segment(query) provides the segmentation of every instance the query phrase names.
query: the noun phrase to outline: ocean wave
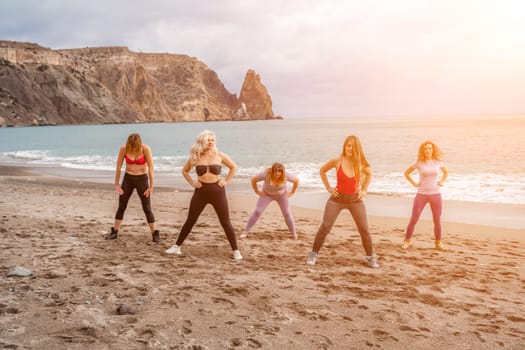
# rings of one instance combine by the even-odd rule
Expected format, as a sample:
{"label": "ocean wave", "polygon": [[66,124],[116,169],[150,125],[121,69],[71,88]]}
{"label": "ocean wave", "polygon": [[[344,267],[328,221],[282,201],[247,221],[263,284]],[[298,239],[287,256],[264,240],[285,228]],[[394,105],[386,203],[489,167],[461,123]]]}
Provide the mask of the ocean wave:
{"label": "ocean wave", "polygon": [[[451,173],[442,190],[444,200],[457,200],[492,203],[525,204],[525,177],[521,174],[468,173],[462,174]],[[31,165],[57,166],[69,169],[92,171],[115,171],[116,156],[102,155],[103,154],[58,156],[47,150],[22,150],[18,151],[0,153],[0,162]],[[368,191],[379,195],[409,197],[414,196],[416,191],[406,180],[402,172],[389,172],[387,173],[374,173]],[[299,177],[301,190],[315,192],[321,192],[325,190],[319,175],[319,170],[322,164],[317,162],[291,162],[285,165],[287,170]],[[154,156],[155,169],[158,177],[168,177],[173,178],[180,177],[182,168],[187,158],[187,154],[178,156]],[[271,164],[263,166],[246,166],[238,164],[235,180],[248,182],[250,178]],[[330,171],[328,176],[330,183],[335,184],[335,171]]]}

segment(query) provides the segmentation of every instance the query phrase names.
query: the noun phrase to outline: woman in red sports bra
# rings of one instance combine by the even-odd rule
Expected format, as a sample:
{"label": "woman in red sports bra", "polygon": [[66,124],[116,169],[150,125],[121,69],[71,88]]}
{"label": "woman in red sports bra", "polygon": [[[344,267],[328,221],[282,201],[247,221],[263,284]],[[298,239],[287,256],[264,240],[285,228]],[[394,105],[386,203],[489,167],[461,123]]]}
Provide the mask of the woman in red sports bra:
{"label": "woman in red sports bra", "polygon": [[[155,218],[151,208],[151,201],[150,197],[153,192],[154,182],[154,175],[152,154],[149,146],[142,143],[140,135],[135,133],[128,136],[126,144],[121,147],[119,153],[117,160],[115,180],[115,189],[119,195],[119,206],[115,218],[114,227],[112,227],[110,233],[106,235],[106,239],[111,240],[116,239],[118,234],[129,199],[135,189],[137,189],[147,221],[151,231],[153,242],[160,242],[160,233],[155,227]],[[126,163],[125,174],[121,185],[120,183],[121,169],[124,162]]]}
{"label": "woman in red sports bra", "polygon": [[[345,209],[349,210],[356,224],[366,255],[365,259],[368,266],[374,268],[378,268],[377,257],[373,249],[371,236],[369,231],[365,206],[363,200],[369,185],[371,178],[371,172],[370,167],[358,138],[352,135],[347,137],[344,142],[342,152],[338,157],[331,159],[320,168],[320,175],[324,185],[330,195],[325,207],[322,224],[319,228],[314,241],[312,250],[308,255],[307,264],[312,265],[316,264],[318,253],[331,229],[341,210]],[[329,182],[326,173],[332,169],[336,170],[337,185],[334,189]]]}

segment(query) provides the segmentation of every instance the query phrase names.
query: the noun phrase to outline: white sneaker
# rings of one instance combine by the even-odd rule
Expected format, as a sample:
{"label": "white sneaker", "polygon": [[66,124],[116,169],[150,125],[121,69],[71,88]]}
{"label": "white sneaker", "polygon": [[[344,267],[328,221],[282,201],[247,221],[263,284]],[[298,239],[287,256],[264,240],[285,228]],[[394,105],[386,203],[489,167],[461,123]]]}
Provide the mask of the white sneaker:
{"label": "white sneaker", "polygon": [[411,243],[410,239],[405,239],[403,242],[403,243],[401,247],[404,250],[406,250],[411,247]]}
{"label": "white sneaker", "polygon": [[246,231],[242,231],[244,232],[240,235],[240,238],[247,238],[248,234]]}
{"label": "white sneaker", "polygon": [[374,255],[365,257],[366,259],[367,265],[371,268],[375,268],[373,269],[379,268],[379,265],[377,261],[377,257],[374,253]]}
{"label": "white sneaker", "polygon": [[312,251],[308,254],[307,260],[307,264],[312,266],[316,264],[316,262],[318,254]]}
{"label": "white sneaker", "polygon": [[234,250],[233,253],[233,258],[238,261],[243,259],[243,258],[239,250]]}
{"label": "white sneaker", "polygon": [[175,244],[173,246],[166,250],[164,251],[168,254],[175,254],[180,255],[182,254],[181,247]]}

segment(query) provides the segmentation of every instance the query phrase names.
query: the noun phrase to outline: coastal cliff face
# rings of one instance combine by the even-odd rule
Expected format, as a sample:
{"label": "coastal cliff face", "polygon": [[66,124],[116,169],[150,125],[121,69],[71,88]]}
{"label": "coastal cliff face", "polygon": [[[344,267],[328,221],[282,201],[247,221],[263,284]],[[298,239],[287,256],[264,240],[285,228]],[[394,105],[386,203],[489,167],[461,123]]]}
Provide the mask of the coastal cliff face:
{"label": "coastal cliff face", "polygon": [[162,122],[273,119],[271,98],[255,72],[251,70],[247,73],[239,98],[226,89],[215,72],[197,59],[186,55],[138,53],[131,51],[125,47],[111,47],[53,50],[35,44],[5,41],[0,41],[0,126],[121,123],[138,122]]}

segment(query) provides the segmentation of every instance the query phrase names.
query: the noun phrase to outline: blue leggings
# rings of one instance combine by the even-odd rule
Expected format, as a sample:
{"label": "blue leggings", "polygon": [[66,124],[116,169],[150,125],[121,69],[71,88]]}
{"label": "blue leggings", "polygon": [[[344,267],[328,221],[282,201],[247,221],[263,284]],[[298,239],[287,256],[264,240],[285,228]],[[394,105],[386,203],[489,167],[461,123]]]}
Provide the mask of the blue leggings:
{"label": "blue leggings", "polygon": [[281,212],[290,231],[293,235],[297,235],[296,234],[294,219],[291,212],[291,206],[290,199],[286,193],[279,196],[271,196],[265,195],[259,196],[256,204],[256,208],[249,218],[244,231],[249,233],[249,231],[257,221],[271,202],[275,200],[278,204],[281,210]]}
{"label": "blue leggings", "polygon": [[234,229],[230,220],[228,203],[226,195],[225,188],[218,185],[218,183],[202,183],[202,188],[196,188],[190,202],[188,216],[179,234],[176,244],[181,246],[191,231],[198,218],[208,203],[212,205],[219,219],[221,225],[224,230],[232,250],[237,250],[237,243]]}
{"label": "blue leggings", "polygon": [[411,218],[407,227],[406,231],[406,235],[405,239],[410,239],[412,236],[417,222],[426,204],[429,203],[431,209],[434,226],[434,235],[436,240],[441,240],[441,223],[440,219],[442,211],[442,198],[440,193],[436,194],[428,195],[417,193],[415,197],[413,205]]}

